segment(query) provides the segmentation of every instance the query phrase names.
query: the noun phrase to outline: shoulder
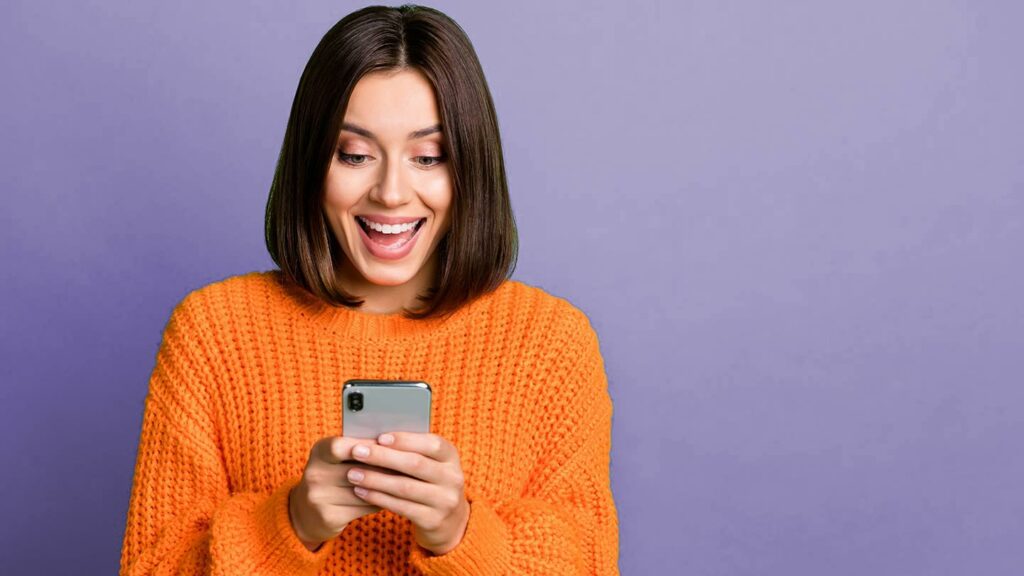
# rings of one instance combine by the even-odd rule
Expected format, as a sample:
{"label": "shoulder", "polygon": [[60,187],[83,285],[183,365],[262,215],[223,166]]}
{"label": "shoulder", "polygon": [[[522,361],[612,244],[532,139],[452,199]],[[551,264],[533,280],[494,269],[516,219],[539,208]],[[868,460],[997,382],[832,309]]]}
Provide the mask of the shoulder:
{"label": "shoulder", "polygon": [[215,317],[228,312],[233,308],[250,306],[255,302],[268,300],[274,292],[282,289],[280,274],[276,269],[268,271],[254,271],[230,276],[207,283],[188,292],[176,305],[175,310],[189,313]]}
{"label": "shoulder", "polygon": [[238,325],[238,312],[255,299],[268,281],[266,273],[252,272],[214,281],[188,291],[173,307],[164,329],[149,392],[176,406],[200,406],[209,407],[212,391],[216,386],[216,376],[223,369],[228,351],[234,347],[227,331]]}
{"label": "shoulder", "polygon": [[516,303],[514,315],[526,321],[516,323],[525,330],[511,332],[521,337],[515,345],[536,370],[521,385],[531,388],[529,396],[540,395],[550,400],[549,407],[560,411],[569,407],[581,414],[589,414],[594,407],[607,405],[610,401],[606,369],[597,331],[590,317],[583,308],[569,299],[539,287],[511,280],[505,288],[510,293],[505,297]]}
{"label": "shoulder", "polygon": [[233,275],[204,284],[189,291],[174,305],[168,326],[186,330],[198,336],[205,333],[218,332],[241,323],[250,324],[282,305],[285,288],[277,270],[265,271],[255,271]]}
{"label": "shoulder", "polygon": [[556,295],[541,287],[528,284],[521,281],[509,280],[507,290],[512,294],[512,300],[518,302],[520,311],[538,321],[545,321],[561,329],[565,329],[575,333],[593,332],[594,328],[588,315],[578,306],[565,297]]}
{"label": "shoulder", "polygon": [[518,326],[535,336],[532,340],[549,351],[550,355],[575,356],[582,354],[599,354],[599,344],[597,332],[588,314],[581,308],[565,297],[557,295],[541,287],[511,279],[505,281],[491,296],[494,301],[491,307],[498,316],[507,319],[506,328]]}
{"label": "shoulder", "polygon": [[227,299],[238,299],[264,292],[279,284],[279,273],[276,269],[267,271],[254,271],[228,276],[222,279],[213,281],[194,289],[187,294],[185,298],[198,302],[206,302],[221,301]]}

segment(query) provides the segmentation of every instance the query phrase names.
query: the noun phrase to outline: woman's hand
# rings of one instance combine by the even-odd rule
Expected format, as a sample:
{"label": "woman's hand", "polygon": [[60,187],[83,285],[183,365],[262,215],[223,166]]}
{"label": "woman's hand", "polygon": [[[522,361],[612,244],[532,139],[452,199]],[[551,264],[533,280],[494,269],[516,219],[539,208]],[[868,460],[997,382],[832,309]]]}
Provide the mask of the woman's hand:
{"label": "woman's hand", "polygon": [[[365,502],[393,512],[411,521],[416,542],[423,548],[437,555],[445,554],[461,542],[469,518],[470,506],[464,494],[464,478],[457,450],[450,442],[438,435],[402,432],[381,435],[376,442],[362,440],[352,447],[352,458],[370,466],[353,466],[348,472],[348,480],[355,485],[354,493]],[[373,467],[384,468],[405,474],[406,476],[385,473]]]}
{"label": "woman's hand", "polygon": [[[347,475],[353,464],[351,460],[351,449],[357,442],[364,445],[371,441],[342,437],[325,437],[315,443],[311,450],[301,481],[293,488],[289,497],[289,513],[293,529],[298,537],[311,551],[315,551],[323,542],[337,536],[352,520],[379,511],[379,507],[369,504],[354,494],[352,485],[347,479]],[[374,473],[387,474],[385,470],[378,470]]]}

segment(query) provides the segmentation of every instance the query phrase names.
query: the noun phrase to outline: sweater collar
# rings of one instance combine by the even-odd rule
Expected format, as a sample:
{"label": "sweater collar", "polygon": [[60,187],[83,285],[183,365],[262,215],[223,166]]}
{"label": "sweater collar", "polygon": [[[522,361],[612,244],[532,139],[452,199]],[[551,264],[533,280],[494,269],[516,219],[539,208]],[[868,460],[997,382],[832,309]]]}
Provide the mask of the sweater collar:
{"label": "sweater collar", "polygon": [[476,302],[465,305],[447,318],[414,319],[405,317],[401,312],[384,314],[366,312],[359,309],[328,303],[299,286],[286,279],[281,271],[273,271],[275,278],[284,289],[286,296],[296,307],[298,312],[313,324],[339,336],[378,340],[394,340],[427,335],[438,336],[451,331],[464,324]]}

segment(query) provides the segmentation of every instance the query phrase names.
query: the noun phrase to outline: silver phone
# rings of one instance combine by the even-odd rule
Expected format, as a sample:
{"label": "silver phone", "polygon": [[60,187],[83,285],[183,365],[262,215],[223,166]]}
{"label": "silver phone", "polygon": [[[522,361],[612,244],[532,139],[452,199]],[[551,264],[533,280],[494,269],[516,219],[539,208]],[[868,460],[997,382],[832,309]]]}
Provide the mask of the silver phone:
{"label": "silver phone", "polygon": [[399,431],[425,433],[430,433],[431,411],[431,389],[428,383],[419,381],[374,380],[356,379],[346,381],[343,386],[342,403],[342,436],[367,439],[375,439],[382,433]]}

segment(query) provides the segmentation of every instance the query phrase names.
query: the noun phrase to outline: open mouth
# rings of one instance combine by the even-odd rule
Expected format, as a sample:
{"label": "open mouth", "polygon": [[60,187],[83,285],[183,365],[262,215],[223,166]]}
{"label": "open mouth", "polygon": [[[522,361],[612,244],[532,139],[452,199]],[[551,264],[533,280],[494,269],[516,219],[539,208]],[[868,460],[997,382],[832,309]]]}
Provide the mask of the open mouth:
{"label": "open mouth", "polygon": [[400,227],[397,225],[387,225],[383,226],[383,230],[375,229],[366,223],[364,219],[360,217],[355,217],[356,221],[368,239],[376,245],[387,250],[397,250],[405,245],[416,236],[426,221],[426,218],[422,218],[411,227],[404,225]]}

